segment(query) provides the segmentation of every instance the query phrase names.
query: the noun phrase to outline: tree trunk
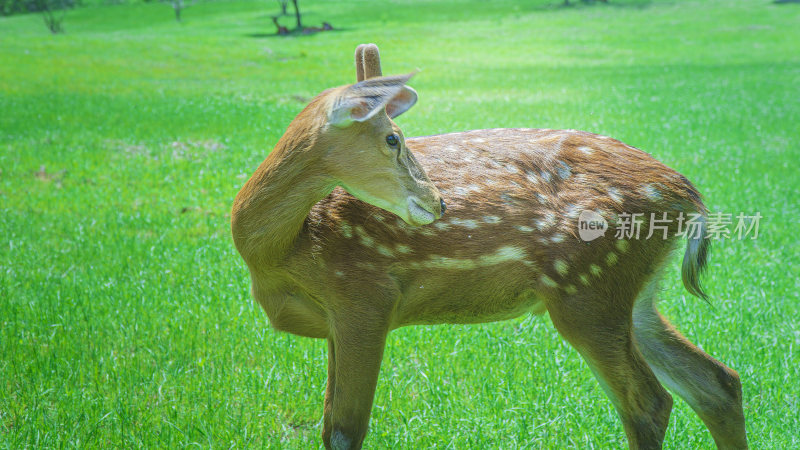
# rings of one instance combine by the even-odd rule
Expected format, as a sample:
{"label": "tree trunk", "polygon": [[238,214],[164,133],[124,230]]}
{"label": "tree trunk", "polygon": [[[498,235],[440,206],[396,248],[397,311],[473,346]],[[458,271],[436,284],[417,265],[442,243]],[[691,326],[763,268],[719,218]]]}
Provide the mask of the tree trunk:
{"label": "tree trunk", "polygon": [[183,5],[182,4],[182,0],[173,0],[173,7],[175,11],[176,21],[181,22],[181,13]]}
{"label": "tree trunk", "polygon": [[47,27],[52,34],[58,34],[63,32],[63,27],[62,29],[61,23],[64,17],[65,13],[63,10],[60,15],[54,11],[45,3],[43,3],[43,7],[41,12],[45,23]]}
{"label": "tree trunk", "polygon": [[298,0],[292,0],[293,5],[295,10],[296,22],[296,26],[298,30],[302,30],[301,16],[298,5]]}

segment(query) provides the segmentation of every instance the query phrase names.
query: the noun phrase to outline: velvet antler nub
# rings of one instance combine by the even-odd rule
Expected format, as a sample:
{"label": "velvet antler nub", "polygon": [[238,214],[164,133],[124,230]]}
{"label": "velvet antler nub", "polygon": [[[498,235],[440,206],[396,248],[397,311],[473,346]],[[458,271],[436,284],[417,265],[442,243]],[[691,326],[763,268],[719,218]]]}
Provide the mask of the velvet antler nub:
{"label": "velvet antler nub", "polygon": [[380,57],[377,45],[371,43],[365,45],[363,48],[363,62],[365,79],[382,76]]}
{"label": "velvet antler nub", "polygon": [[357,77],[357,82],[363,81],[365,79],[364,72],[363,56],[364,52],[364,48],[367,44],[360,44],[355,51],[355,61]]}

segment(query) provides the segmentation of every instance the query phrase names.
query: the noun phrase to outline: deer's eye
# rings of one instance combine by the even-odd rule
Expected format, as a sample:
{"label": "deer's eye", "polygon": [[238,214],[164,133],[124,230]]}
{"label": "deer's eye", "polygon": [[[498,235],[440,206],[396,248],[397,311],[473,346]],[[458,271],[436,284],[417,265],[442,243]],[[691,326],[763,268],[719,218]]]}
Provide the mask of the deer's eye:
{"label": "deer's eye", "polygon": [[391,134],[386,137],[386,141],[389,146],[393,147],[397,147],[399,144],[399,139],[397,135],[395,134]]}

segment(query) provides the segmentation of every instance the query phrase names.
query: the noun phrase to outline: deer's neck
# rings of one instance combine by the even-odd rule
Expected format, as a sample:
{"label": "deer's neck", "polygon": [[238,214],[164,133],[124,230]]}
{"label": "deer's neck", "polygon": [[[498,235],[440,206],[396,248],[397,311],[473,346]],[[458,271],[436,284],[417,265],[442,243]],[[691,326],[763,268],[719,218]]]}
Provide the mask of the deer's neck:
{"label": "deer's neck", "polygon": [[313,142],[290,139],[285,135],[238,194],[232,212],[232,231],[237,248],[249,265],[268,267],[278,265],[290,255],[301,233],[305,219],[313,206],[332,191],[336,185],[332,179],[319,171],[317,160],[312,151]]}

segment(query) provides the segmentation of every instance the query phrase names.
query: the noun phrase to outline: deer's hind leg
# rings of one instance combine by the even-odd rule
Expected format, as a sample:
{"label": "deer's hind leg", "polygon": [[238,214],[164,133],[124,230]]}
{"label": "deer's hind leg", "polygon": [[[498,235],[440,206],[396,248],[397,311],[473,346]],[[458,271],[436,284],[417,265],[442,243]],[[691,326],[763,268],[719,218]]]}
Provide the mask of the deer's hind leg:
{"label": "deer's hind leg", "polygon": [[616,298],[608,299],[595,291],[585,290],[569,295],[564,295],[559,300],[548,302],[548,311],[557,330],[585,359],[613,404],[624,425],[630,448],[635,449],[656,449],[661,448],[668,424],[673,399],[661,385],[639,351],[634,345],[631,318],[633,299]]}
{"label": "deer's hind leg", "polygon": [[742,390],[738,374],[695,346],[677,331],[657,310],[655,304],[655,294],[656,286],[654,281],[650,287],[644,291],[635,304],[633,315],[633,327],[636,344],[650,367],[662,383],[685,400],[697,413],[710,431],[718,447],[726,449],[736,449],[747,448],[744,417],[742,406]]}

